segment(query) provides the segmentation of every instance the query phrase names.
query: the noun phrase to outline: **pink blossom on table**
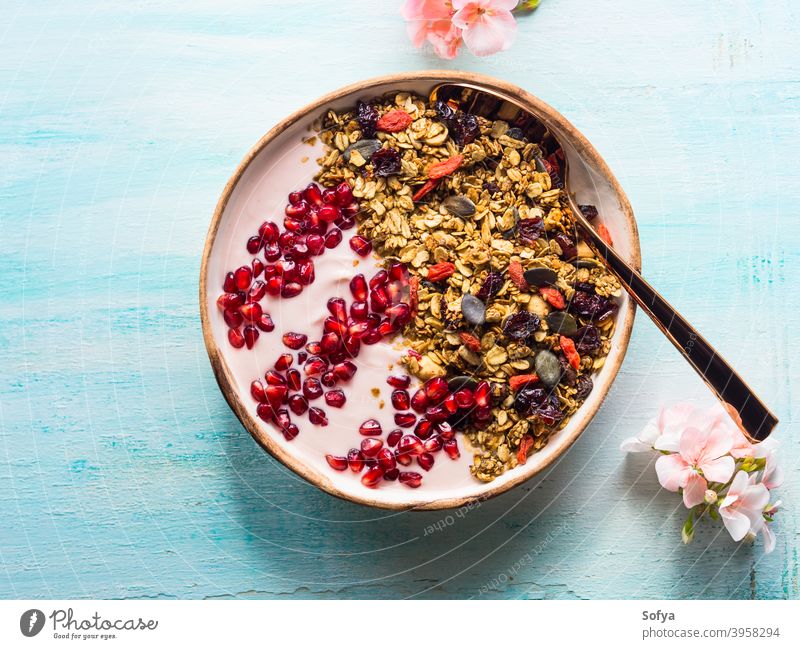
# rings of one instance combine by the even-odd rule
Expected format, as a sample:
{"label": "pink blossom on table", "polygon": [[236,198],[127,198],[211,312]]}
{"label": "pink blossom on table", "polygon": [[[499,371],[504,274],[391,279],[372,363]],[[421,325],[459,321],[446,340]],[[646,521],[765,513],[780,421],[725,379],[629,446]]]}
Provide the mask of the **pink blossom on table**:
{"label": "pink blossom on table", "polygon": [[749,533],[756,534],[765,528],[764,509],[769,504],[770,492],[764,484],[756,481],[756,475],[749,476],[746,471],[739,471],[735,476],[724,498],[719,506],[719,513],[727,530],[735,541],[740,541]]}
{"label": "pink blossom on table", "polygon": [[783,473],[777,462],[775,450],[766,455],[765,463],[766,462],[761,481],[770,491],[781,486],[783,482]]}
{"label": "pink blossom on table", "polygon": [[517,27],[516,22],[511,12],[518,4],[517,0],[452,0],[452,5],[455,10],[452,20],[453,24],[462,30],[465,43],[472,53],[478,56],[486,56],[508,49],[515,40]]}
{"label": "pink blossom on table", "polygon": [[673,491],[683,488],[683,500],[687,508],[691,508],[703,502],[709,482],[727,483],[735,468],[735,462],[728,454],[732,445],[731,434],[723,427],[712,424],[703,429],[691,427],[684,430],[679,440],[679,452],[661,456],[656,462],[656,470],[659,481],[664,488]]}

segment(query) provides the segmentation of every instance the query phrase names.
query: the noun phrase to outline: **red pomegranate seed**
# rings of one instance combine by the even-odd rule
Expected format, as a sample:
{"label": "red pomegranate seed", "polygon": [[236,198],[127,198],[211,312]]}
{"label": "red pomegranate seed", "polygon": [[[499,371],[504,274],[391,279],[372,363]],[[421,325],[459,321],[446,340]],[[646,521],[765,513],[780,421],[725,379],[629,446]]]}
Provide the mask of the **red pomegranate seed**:
{"label": "red pomegranate seed", "polygon": [[385,311],[389,304],[389,299],[385,290],[381,287],[370,291],[370,306],[373,312],[381,313]]}
{"label": "red pomegranate seed", "polygon": [[366,280],[363,274],[356,274],[350,281],[350,290],[355,300],[359,302],[366,302],[368,295],[368,288]]}
{"label": "red pomegranate seed", "polygon": [[362,423],[359,429],[360,434],[366,436],[380,436],[382,433],[382,428],[380,423],[375,419],[368,419]]}
{"label": "red pomegranate seed", "polygon": [[320,380],[323,386],[330,388],[332,388],[336,386],[338,382],[338,378],[335,373],[331,369],[331,371],[326,372],[321,376]]}
{"label": "red pomegranate seed", "polygon": [[375,344],[381,340],[383,336],[379,331],[375,330],[371,330],[361,337],[361,341],[365,344],[370,345]]}
{"label": "red pomegranate seed", "polygon": [[322,206],[319,210],[318,215],[321,220],[327,223],[331,223],[335,221],[341,217],[341,213],[338,207],[334,205],[327,204]]}
{"label": "red pomegranate seed", "polygon": [[408,392],[405,390],[398,389],[393,391],[391,397],[391,401],[394,408],[398,410],[408,410],[410,403],[410,398]]}
{"label": "red pomegranate seed", "polygon": [[480,381],[475,388],[474,395],[475,404],[480,407],[485,407],[490,406],[491,400],[491,389],[490,384],[486,381]]}
{"label": "red pomegranate seed", "polygon": [[243,316],[237,311],[234,311],[230,309],[225,309],[223,312],[223,317],[226,324],[231,328],[237,328],[243,324],[244,320]]}
{"label": "red pomegranate seed", "polygon": [[342,232],[339,228],[335,227],[325,235],[325,247],[328,249],[332,249],[338,246],[342,242],[343,238]]}
{"label": "red pomegranate seed", "polygon": [[[352,211],[347,207],[342,209],[343,217],[337,220],[335,223],[341,230],[347,230],[353,228],[355,225],[355,219],[345,215],[345,212]],[[358,211],[356,207],[356,212]]]}
{"label": "red pomegranate seed", "polygon": [[341,380],[345,381],[349,380],[354,376],[358,369],[356,365],[350,361],[344,361],[333,366],[333,373]]}
{"label": "red pomegranate seed", "polygon": [[355,473],[359,473],[364,467],[364,457],[362,453],[357,449],[350,449],[347,456],[347,459],[350,470]]}
{"label": "red pomegranate seed", "polygon": [[455,414],[458,410],[458,406],[456,402],[454,394],[449,394],[442,402],[442,407],[450,414]]}
{"label": "red pomegranate seed", "polygon": [[266,221],[259,227],[258,234],[266,243],[273,243],[277,240],[280,233],[278,225],[271,221]]}
{"label": "red pomegranate seed", "polygon": [[383,270],[379,270],[370,280],[368,285],[370,289],[374,289],[380,287],[384,287],[388,283],[389,277],[387,271]]}
{"label": "red pomegranate seed", "polygon": [[[387,448],[381,448],[377,454],[376,457],[379,466],[385,471],[391,470],[396,468],[396,461],[394,456],[394,452]],[[362,449],[364,443],[362,441]]]}
{"label": "red pomegranate seed", "polygon": [[448,394],[448,386],[447,381],[440,377],[436,377],[427,381],[424,385],[425,394],[430,402],[437,403]]}
{"label": "red pomegranate seed", "polygon": [[265,394],[270,404],[275,408],[276,408],[283,404],[288,395],[288,389],[286,386],[276,385],[267,385],[265,389]]}
{"label": "red pomegranate seed", "polygon": [[396,462],[404,466],[408,466],[412,463],[412,459],[411,455],[407,452],[401,452],[398,448],[395,451],[395,456]]}
{"label": "red pomegranate seed", "polygon": [[394,481],[398,479],[399,473],[399,468],[394,468],[385,471],[383,476],[385,481]]}
{"label": "red pomegranate seed", "polygon": [[356,235],[350,238],[349,243],[352,250],[361,257],[365,257],[369,255],[372,250],[372,243],[360,235]]}
{"label": "red pomegranate seed", "polygon": [[288,369],[292,364],[294,359],[292,354],[287,353],[279,356],[274,365],[274,368],[279,371],[284,371]]}
{"label": "red pomegranate seed", "polygon": [[320,341],[320,347],[321,353],[330,354],[338,350],[340,346],[340,338],[335,332],[328,332],[324,333]]}
{"label": "red pomegranate seed", "polygon": [[229,343],[235,348],[240,348],[244,346],[245,340],[241,332],[237,329],[228,329],[228,335]]}
{"label": "red pomegranate seed", "polygon": [[340,206],[345,206],[350,204],[353,200],[352,190],[349,184],[345,180],[336,186],[334,191],[335,193],[336,204]]}
{"label": "red pomegranate seed", "polygon": [[325,318],[323,325],[323,329],[325,333],[331,332],[339,335],[340,336],[345,336],[348,332],[346,322],[342,322],[331,316]]}
{"label": "red pomegranate seed", "polygon": [[324,426],[328,426],[328,420],[325,412],[321,409],[317,407],[310,407],[309,410],[309,420],[313,425]]}
{"label": "red pomegranate seed", "polygon": [[375,457],[382,448],[384,443],[381,439],[371,437],[361,441],[360,448],[361,452],[367,457]]}
{"label": "red pomegranate seed", "polygon": [[304,364],[308,358],[308,354],[307,352],[303,350],[298,352],[297,357],[298,364]]}
{"label": "red pomegranate seed", "polygon": [[307,411],[309,406],[307,401],[301,394],[295,394],[288,398],[288,405],[292,412],[298,416],[303,414]]}
{"label": "red pomegranate seed", "polygon": [[234,273],[234,277],[237,289],[243,291],[249,288],[252,278],[252,271],[250,267],[246,266],[240,266]]}
{"label": "red pomegranate seed", "polygon": [[347,307],[344,299],[337,297],[331,297],[327,303],[327,307],[332,316],[337,320],[341,322],[347,322]]}
{"label": "red pomegranate seed", "polygon": [[322,197],[323,203],[328,204],[334,204],[336,200],[335,190],[331,188],[327,188],[322,191]]}
{"label": "red pomegranate seed", "polygon": [[391,447],[395,447],[403,435],[403,431],[399,429],[392,430],[387,436],[387,445]]}
{"label": "red pomegranate seed", "polygon": [[274,262],[280,259],[282,253],[279,245],[276,241],[276,243],[270,244],[264,247],[264,253],[265,259],[269,262]]}
{"label": "red pomegranate seed", "polygon": [[423,446],[426,452],[430,453],[437,452],[442,449],[443,443],[442,437],[438,435],[434,435],[423,442]]}
{"label": "red pomegranate seed", "polygon": [[395,413],[394,418],[395,424],[403,428],[407,428],[413,426],[416,422],[417,418],[416,415],[410,412],[403,412],[401,413]]}
{"label": "red pomegranate seed", "polygon": [[324,396],[325,400],[328,405],[332,407],[339,408],[343,407],[346,401],[346,397],[343,391],[339,389],[334,389],[326,392]]}
{"label": "red pomegranate seed", "polygon": [[475,402],[474,397],[472,391],[466,388],[462,388],[464,389],[459,390],[453,394],[456,405],[460,408],[469,408],[473,406]]}
{"label": "red pomegranate seed", "polygon": [[321,354],[322,350],[321,343],[318,341],[309,341],[305,346],[305,351],[309,354],[313,356],[317,356]]}
{"label": "red pomegranate seed", "polygon": [[422,477],[419,473],[413,472],[400,472],[398,478],[400,482],[406,486],[413,488],[416,488],[420,486],[422,481]]}
{"label": "red pomegranate seed", "polygon": [[244,302],[243,296],[238,293],[224,293],[218,297],[217,302],[218,309],[226,310],[224,309],[237,310]]}
{"label": "red pomegranate seed", "polygon": [[[303,260],[298,266],[298,279],[300,285],[309,285],[313,283],[315,279],[315,266],[312,260]],[[288,297],[292,297],[290,294]]]}
{"label": "red pomegranate seed", "polygon": [[296,437],[299,433],[299,429],[297,425],[293,423],[289,423],[286,427],[282,429],[282,433],[287,441],[290,441]]}
{"label": "red pomegranate seed", "polygon": [[256,280],[252,285],[248,292],[248,301],[258,302],[265,296],[266,292],[266,283],[260,280]]}
{"label": "red pomegranate seed", "polygon": [[317,184],[312,182],[306,188],[303,193],[305,199],[311,203],[318,206],[322,204],[321,188]]}
{"label": "red pomegranate seed", "polygon": [[348,466],[348,462],[346,457],[341,456],[336,456],[328,454],[324,457],[333,470],[342,471],[346,470]]}
{"label": "red pomegranate seed", "polygon": [[247,302],[240,307],[239,311],[246,321],[250,322],[254,322],[258,321],[263,313],[261,305],[256,302]]}
{"label": "red pomegranate seed", "polygon": [[385,337],[397,332],[400,328],[398,324],[392,322],[388,319],[385,319],[378,327],[377,332],[381,337]]}
{"label": "red pomegranate seed", "polygon": [[429,403],[428,397],[426,395],[424,389],[420,388],[414,394],[411,399],[411,406],[413,410],[420,414],[424,413]]}
{"label": "red pomegranate seed", "polygon": [[459,458],[460,454],[457,442],[457,440],[453,439],[449,439],[444,441],[443,446],[445,452],[451,459],[455,460]]}
{"label": "red pomegranate seed", "polygon": [[440,434],[443,439],[452,439],[455,433],[452,426],[448,422],[444,421],[437,424],[436,428]]}
{"label": "red pomegranate seed", "polygon": [[243,330],[243,335],[247,349],[252,349],[256,342],[260,334],[257,328],[251,325],[246,325]]}
{"label": "red pomegranate seed", "polygon": [[294,204],[290,203],[285,208],[285,216],[296,219],[302,219],[307,216],[310,211],[310,205],[305,201],[301,200]]}
{"label": "red pomegranate seed", "polygon": [[359,339],[354,337],[349,336],[344,339],[344,347],[346,351],[350,356],[354,358],[358,356],[360,349],[361,344]]}
{"label": "red pomegranate seed", "polygon": [[408,278],[407,268],[404,263],[396,262],[392,262],[389,267],[389,276],[390,280],[398,282],[406,282]]}
{"label": "red pomegranate seed", "polygon": [[307,378],[303,383],[303,394],[307,399],[312,400],[319,398],[324,392],[323,388],[319,380],[315,378]]}
{"label": "red pomegranate seed", "polygon": [[421,439],[425,439],[429,437],[433,429],[433,425],[432,422],[425,418],[421,418],[417,424],[415,428],[415,435]]}
{"label": "red pomegranate seed", "polygon": [[377,486],[383,478],[383,470],[379,467],[368,469],[361,478],[361,481],[363,485],[371,488]]}
{"label": "red pomegranate seed", "polygon": [[259,277],[264,270],[264,264],[259,258],[254,258],[251,263],[251,267],[254,279],[255,278]]}
{"label": "red pomegranate seed", "polygon": [[443,406],[439,405],[440,406],[433,406],[426,409],[425,415],[427,419],[435,423],[442,422],[446,420],[449,416],[448,412]]}
{"label": "red pomegranate seed", "polygon": [[257,401],[262,403],[267,401],[265,390],[264,386],[260,380],[254,380],[251,384],[251,396]]}
{"label": "red pomegranate seed", "polygon": [[404,435],[400,440],[398,444],[398,451],[402,454],[407,454],[413,456],[419,455],[424,449],[421,440],[412,435]]}
{"label": "red pomegranate seed", "polygon": [[391,386],[400,389],[404,389],[409,388],[411,380],[410,376],[406,375],[401,375],[399,376],[391,376],[387,377],[387,383]]}
{"label": "red pomegranate seed", "polygon": [[289,389],[293,391],[297,391],[301,390],[302,386],[302,378],[300,373],[297,369],[291,368],[286,372],[286,382]]}
{"label": "red pomegranate seed", "polygon": [[272,422],[275,418],[275,412],[272,406],[267,402],[263,402],[258,404],[256,411],[258,417],[267,422]]}
{"label": "red pomegranate seed", "polygon": [[422,452],[417,458],[417,462],[422,469],[429,471],[433,467],[434,461],[434,457],[431,453],[427,452]]}
{"label": "red pomegranate seed", "polygon": [[323,236],[319,234],[314,233],[307,235],[306,241],[306,245],[310,254],[313,255],[321,255],[325,248],[325,240]]}
{"label": "red pomegranate seed", "polygon": [[263,314],[256,322],[256,326],[261,330],[265,332],[270,332],[274,330],[275,326],[269,314]]}
{"label": "red pomegranate seed", "polygon": [[283,287],[283,279],[279,276],[272,276],[267,281],[267,292],[271,295],[275,296],[280,295]]}
{"label": "red pomegranate seed", "polygon": [[257,236],[254,236],[249,238],[246,244],[246,248],[250,254],[257,254],[261,248],[265,243],[261,237]]}
{"label": "red pomegranate seed", "polygon": [[324,373],[328,368],[328,362],[317,356],[311,356],[304,365],[304,371],[307,376],[318,376]]}
{"label": "red pomegranate seed", "polygon": [[352,320],[348,322],[348,327],[347,331],[348,335],[352,337],[359,338],[369,331],[370,327],[368,321],[358,321]]}
{"label": "red pomegranate seed", "polygon": [[302,284],[295,282],[290,282],[285,284],[281,290],[281,296],[284,298],[290,298],[294,297],[298,295],[302,292]]}
{"label": "red pomegranate seed", "polygon": [[298,350],[305,345],[308,339],[307,335],[294,332],[288,332],[282,335],[282,341],[284,345],[293,350]]}
{"label": "red pomegranate seed", "polygon": [[223,283],[223,290],[227,293],[232,293],[237,290],[237,286],[234,274],[233,272],[228,272],[225,276]]}

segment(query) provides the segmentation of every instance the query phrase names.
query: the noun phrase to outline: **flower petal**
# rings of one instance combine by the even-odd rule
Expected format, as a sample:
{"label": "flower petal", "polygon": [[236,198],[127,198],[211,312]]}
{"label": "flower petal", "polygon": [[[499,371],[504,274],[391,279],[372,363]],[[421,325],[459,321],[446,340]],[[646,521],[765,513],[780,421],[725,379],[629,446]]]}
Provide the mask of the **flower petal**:
{"label": "flower petal", "polygon": [[761,483],[749,486],[739,495],[739,508],[756,512],[760,515],[762,510],[769,502],[770,495],[768,489]]}
{"label": "flower petal", "polygon": [[768,524],[764,524],[761,531],[762,531],[764,538],[764,550],[765,554],[769,554],[775,549],[776,543],[776,538]]}
{"label": "flower petal", "polygon": [[680,454],[687,463],[694,464],[701,458],[705,449],[708,436],[708,432],[694,427],[690,427],[683,430],[680,439]]}
{"label": "flower petal", "polygon": [[723,511],[721,507],[720,512],[722,517],[724,526],[727,529],[734,541],[739,541],[744,538],[746,534],[750,531],[750,521],[748,517],[738,511],[732,510],[727,510]]}
{"label": "flower petal", "polygon": [[706,461],[699,465],[708,481],[722,483],[727,483],[732,476],[735,469],[735,462],[733,458],[727,455],[716,459]]}
{"label": "flower petal", "polygon": [[670,455],[662,455],[656,462],[655,467],[660,484],[666,489],[673,492],[685,485],[692,470],[679,454],[672,454]]}
{"label": "flower petal", "polygon": [[621,443],[620,448],[623,452],[643,452],[652,451],[653,449],[650,445],[642,441],[636,437],[631,437],[626,439]]}
{"label": "flower petal", "polygon": [[[491,14],[484,13],[464,27],[463,37],[465,43],[472,53],[478,56],[487,56],[508,49],[513,43],[516,35],[517,25],[515,19],[509,11],[499,11]],[[453,17],[454,24],[459,25],[456,18],[461,12],[457,12]]]}
{"label": "flower petal", "polygon": [[706,440],[705,447],[702,453],[702,457],[698,458],[699,463],[707,459],[713,459],[718,458],[728,453],[731,449],[733,445],[733,440],[731,432],[729,428],[723,425],[715,425],[709,430]]}
{"label": "flower petal", "polygon": [[689,477],[683,491],[683,500],[686,507],[690,509],[704,501],[705,492],[707,488],[707,483],[706,479],[696,473],[692,473]]}

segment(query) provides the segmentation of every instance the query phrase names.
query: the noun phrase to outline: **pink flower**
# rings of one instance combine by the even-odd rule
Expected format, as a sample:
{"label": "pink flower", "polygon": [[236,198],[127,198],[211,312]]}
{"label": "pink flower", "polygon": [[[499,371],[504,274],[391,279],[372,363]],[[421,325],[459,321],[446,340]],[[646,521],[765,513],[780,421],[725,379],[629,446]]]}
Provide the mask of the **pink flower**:
{"label": "pink flower", "polygon": [[715,404],[708,408],[701,408],[690,402],[679,402],[672,405],[661,408],[657,417],[649,421],[637,437],[629,438],[622,442],[621,450],[628,452],[636,452],[657,450],[661,451],[678,452],[681,435],[688,428],[696,428],[700,430],[706,430],[728,421],[727,416],[721,406]]}
{"label": "pink flower", "polygon": [[679,442],[679,452],[661,456],[656,463],[656,469],[659,481],[664,488],[673,491],[683,488],[683,500],[687,508],[691,508],[703,502],[709,482],[726,483],[733,474],[735,467],[735,460],[727,454],[733,445],[730,431],[713,418],[702,428],[691,426],[682,431]]}
{"label": "pink flower", "polygon": [[[763,512],[769,501],[770,494],[766,486],[762,483],[755,483],[755,476],[750,476],[744,471],[739,471],[733,479],[726,495],[719,507],[719,512],[727,529],[734,541],[739,541],[750,533],[754,535],[765,528]],[[765,532],[765,545],[774,547],[774,538],[769,530]]]}
{"label": "pink flower", "polygon": [[448,0],[407,0],[402,9],[402,14],[407,22],[407,31],[415,47],[421,47],[426,40],[433,46],[436,54],[442,58],[450,59],[455,57],[462,42],[461,31],[458,27],[454,26],[451,19],[453,12],[452,3]]}
{"label": "pink flower", "polygon": [[464,41],[471,52],[477,56],[485,56],[508,49],[514,42],[517,27],[516,22],[511,12],[518,4],[517,0],[452,0],[452,5],[456,12],[452,17],[452,21],[455,26],[463,30]]}

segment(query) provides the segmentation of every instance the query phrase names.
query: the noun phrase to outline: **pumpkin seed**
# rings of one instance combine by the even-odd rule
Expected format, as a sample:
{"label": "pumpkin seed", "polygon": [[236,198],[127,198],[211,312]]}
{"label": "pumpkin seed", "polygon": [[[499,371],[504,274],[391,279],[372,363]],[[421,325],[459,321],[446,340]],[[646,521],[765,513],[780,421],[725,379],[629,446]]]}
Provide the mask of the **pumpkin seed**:
{"label": "pumpkin seed", "polygon": [[472,200],[465,196],[460,194],[458,195],[450,196],[443,202],[443,206],[451,213],[457,216],[463,217],[475,215],[476,207]]}
{"label": "pumpkin seed", "polygon": [[544,385],[551,388],[556,386],[559,382],[563,373],[563,369],[556,355],[547,350],[540,350],[536,356],[534,362],[536,373]]}
{"label": "pumpkin seed", "polygon": [[477,382],[474,378],[467,376],[456,376],[448,381],[448,389],[451,393],[465,388],[473,391],[477,386]]}
{"label": "pumpkin seed", "polygon": [[369,160],[375,152],[382,148],[382,143],[376,139],[361,139],[347,147],[343,154],[345,161],[350,162],[350,155],[353,151],[357,151],[365,160]]}
{"label": "pumpkin seed", "polygon": [[558,276],[556,272],[549,268],[542,268],[533,268],[529,269],[524,272],[524,278],[529,285],[533,287],[539,287],[545,285],[553,285],[557,282]]}
{"label": "pumpkin seed", "polygon": [[592,269],[600,265],[595,259],[589,258],[580,258],[575,262],[575,266],[578,268]]}
{"label": "pumpkin seed", "polygon": [[470,294],[467,294],[462,297],[461,304],[462,315],[466,321],[475,326],[483,325],[486,321],[486,308],[484,303],[476,297]]}
{"label": "pumpkin seed", "polygon": [[553,332],[569,336],[573,334],[577,331],[577,324],[573,316],[569,313],[555,311],[546,316],[546,321],[549,329]]}

